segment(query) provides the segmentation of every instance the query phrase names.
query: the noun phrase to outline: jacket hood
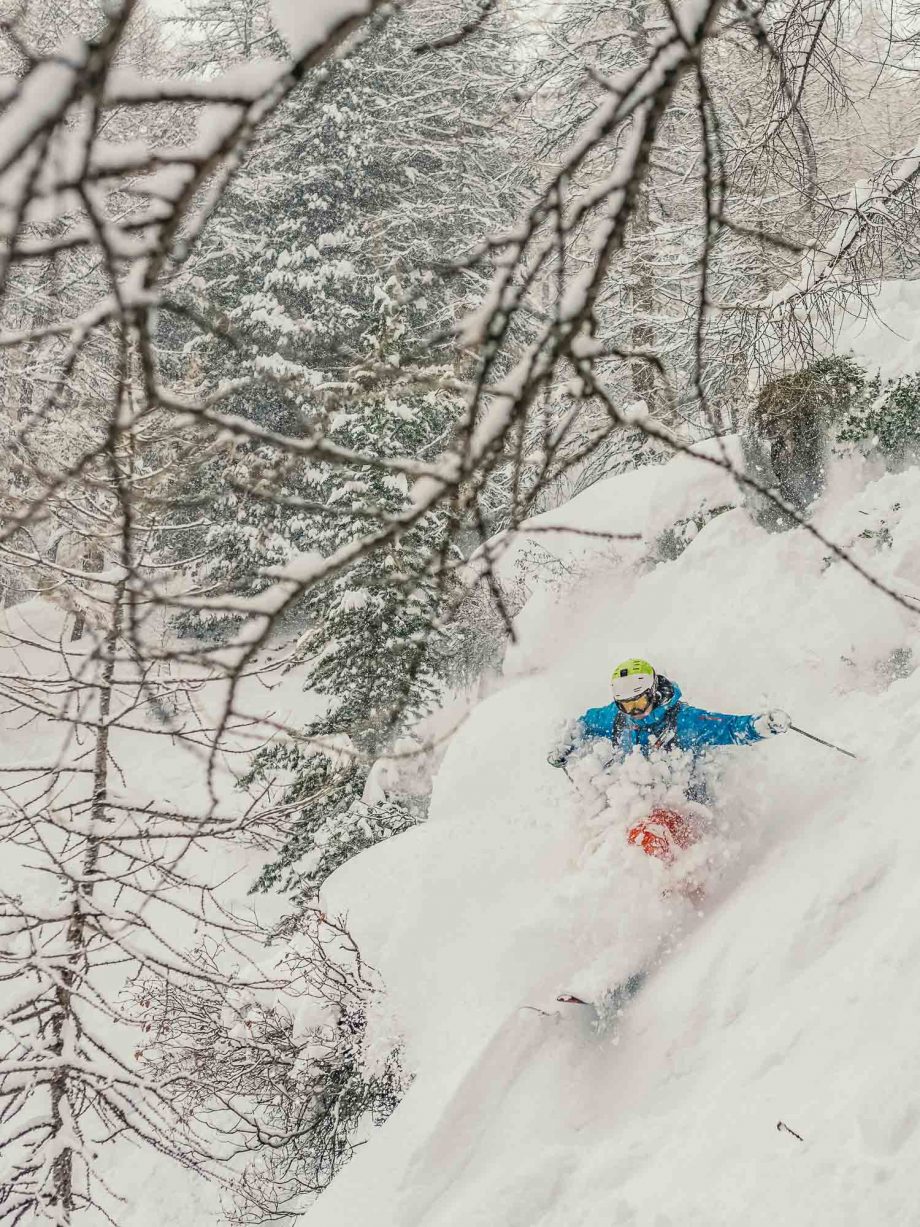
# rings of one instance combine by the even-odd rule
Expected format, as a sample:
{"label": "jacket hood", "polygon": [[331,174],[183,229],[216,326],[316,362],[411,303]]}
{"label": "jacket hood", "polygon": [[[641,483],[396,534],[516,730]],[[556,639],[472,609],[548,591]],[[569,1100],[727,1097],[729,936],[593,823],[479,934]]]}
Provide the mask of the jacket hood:
{"label": "jacket hood", "polygon": [[663,676],[659,675],[658,680],[658,688],[659,696],[658,703],[648,712],[640,716],[631,716],[621,711],[620,718],[629,727],[640,729],[650,729],[655,727],[663,721],[671,710],[677,705],[681,698],[681,691],[677,684]]}

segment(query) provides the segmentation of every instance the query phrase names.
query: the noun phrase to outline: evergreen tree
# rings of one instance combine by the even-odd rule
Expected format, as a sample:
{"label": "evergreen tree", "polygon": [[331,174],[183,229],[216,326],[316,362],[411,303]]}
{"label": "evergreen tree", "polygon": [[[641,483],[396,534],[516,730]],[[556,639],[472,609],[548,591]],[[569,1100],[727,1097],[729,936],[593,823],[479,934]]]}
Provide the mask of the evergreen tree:
{"label": "evergreen tree", "polygon": [[[392,18],[348,56],[308,80],[275,121],[232,185],[177,288],[172,317],[163,335],[167,367],[195,393],[211,390],[228,380],[252,379],[252,385],[222,402],[220,407],[287,436],[307,437],[316,430],[337,433],[342,414],[352,422],[363,396],[359,369],[370,360],[390,369],[422,359],[434,382],[459,371],[454,348],[430,338],[445,332],[479,284],[449,283],[430,271],[465,250],[475,235],[510,213],[515,183],[514,160],[505,148],[508,136],[496,120],[483,137],[484,119],[501,103],[493,91],[511,89],[499,66],[488,76],[489,55],[477,66],[477,80],[484,82],[479,98],[451,57],[421,58],[414,53],[436,6],[420,7],[411,18]],[[245,595],[257,592],[267,583],[263,572],[301,550],[316,548],[317,509],[296,516],[278,492],[309,502],[317,493],[317,466],[293,464],[269,442],[231,448],[220,441],[187,493],[207,505],[207,526],[188,554],[206,555],[198,573],[204,587]],[[453,393],[410,395],[402,390],[385,446],[426,458],[426,440],[442,449],[463,401]],[[186,618],[183,629],[204,634],[221,633],[226,619]],[[338,504],[336,538],[347,539],[349,528]],[[208,0],[209,19],[216,21],[223,0]],[[485,204],[468,207],[486,189]],[[234,10],[242,0],[225,0]]]}
{"label": "evergreen tree", "polygon": [[[251,422],[254,430],[306,441],[321,434],[327,444],[367,454],[434,460],[448,445],[464,402],[454,389],[463,364],[446,336],[468,297],[482,288],[474,273],[449,280],[435,272],[512,210],[519,171],[496,113],[511,87],[497,34],[467,50],[417,55],[438,20],[437,5],[424,5],[381,24],[376,33],[311,80],[276,118],[264,141],[238,176],[188,266],[164,340],[173,370],[198,395],[231,380],[245,380],[219,407]],[[266,873],[268,881],[321,838],[311,882],[363,845],[416,819],[417,806],[378,797],[371,807],[361,802],[373,760],[426,709],[451,653],[431,650],[432,626],[450,593],[433,577],[432,556],[457,557],[456,530],[447,512],[424,517],[307,594],[289,619],[311,668],[307,684],[331,699],[327,715],[304,730],[303,740],[280,742],[257,757],[252,774],[270,779],[279,768],[291,778],[284,803],[304,806],[278,864]],[[269,582],[267,572],[302,552],[324,555],[408,510],[412,499],[407,481],[375,465],[346,470],[301,456],[265,437],[245,444],[215,441],[186,494],[207,512],[194,549],[202,588],[253,596]],[[183,632],[220,639],[233,620],[194,613],[180,622]],[[425,372],[424,387],[399,377],[409,365]],[[473,77],[458,73],[458,54],[476,58]]]}

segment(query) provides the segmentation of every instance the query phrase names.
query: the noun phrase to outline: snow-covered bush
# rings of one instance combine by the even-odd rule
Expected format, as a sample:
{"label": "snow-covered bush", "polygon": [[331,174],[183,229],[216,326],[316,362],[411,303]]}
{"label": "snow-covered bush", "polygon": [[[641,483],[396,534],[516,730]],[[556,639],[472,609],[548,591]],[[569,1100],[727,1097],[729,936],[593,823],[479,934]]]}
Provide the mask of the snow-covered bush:
{"label": "snow-covered bush", "polygon": [[[823,491],[826,478],[826,464],[832,428],[862,394],[866,383],[865,372],[851,357],[831,356],[819,359],[803,369],[786,374],[764,384],[750,417],[747,444],[749,468],[796,510],[805,511]],[[775,518],[775,509],[771,509],[771,518]]]}
{"label": "snow-covered bush", "polygon": [[356,799],[344,810],[328,815],[319,826],[311,832],[311,849],[297,866],[298,876],[305,888],[311,892],[319,889],[323,881],[338,867],[362,851],[415,825],[421,815],[414,812],[403,798],[396,800],[387,799],[371,805]]}
{"label": "snow-covered bush", "polygon": [[365,1065],[363,1047],[368,1006],[380,990],[341,919],[335,921],[311,906],[282,924],[267,947],[265,985],[234,983],[229,950],[210,942],[195,953],[202,974],[198,982],[155,978],[143,983],[136,998],[145,1038],[137,1053],[157,1081],[170,1086],[171,1096],[183,1112],[217,1128],[235,1128],[246,1161],[226,1180],[232,1220],[258,1222],[286,1212],[294,1199],[322,1191],[351,1156],[359,1130],[382,1122],[399,1102],[405,1083],[398,1052]]}
{"label": "snow-covered bush", "polygon": [[896,468],[915,461],[920,453],[920,373],[884,382],[878,375],[867,381],[858,402],[852,406],[841,421],[838,437],[841,441],[867,445],[881,455],[888,467]]}
{"label": "snow-covered bush", "polygon": [[[854,444],[883,461],[887,468],[896,469],[914,461],[920,453],[920,374],[885,380],[878,374],[871,376],[850,356],[828,356],[764,385],[750,419],[745,445],[748,472],[802,513],[823,491],[830,443]],[[759,506],[760,518],[770,526],[788,527],[791,521],[772,506]]]}

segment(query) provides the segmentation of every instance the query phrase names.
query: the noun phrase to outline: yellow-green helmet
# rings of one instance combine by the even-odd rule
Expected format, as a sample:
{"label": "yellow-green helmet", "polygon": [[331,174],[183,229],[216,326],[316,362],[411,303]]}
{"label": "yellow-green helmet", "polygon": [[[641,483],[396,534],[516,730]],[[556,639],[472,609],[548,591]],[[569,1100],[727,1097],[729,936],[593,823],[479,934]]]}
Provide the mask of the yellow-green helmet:
{"label": "yellow-green helmet", "polygon": [[655,670],[649,662],[640,658],[631,658],[616,665],[611,678],[614,700],[619,701],[632,699],[654,688],[657,680]]}

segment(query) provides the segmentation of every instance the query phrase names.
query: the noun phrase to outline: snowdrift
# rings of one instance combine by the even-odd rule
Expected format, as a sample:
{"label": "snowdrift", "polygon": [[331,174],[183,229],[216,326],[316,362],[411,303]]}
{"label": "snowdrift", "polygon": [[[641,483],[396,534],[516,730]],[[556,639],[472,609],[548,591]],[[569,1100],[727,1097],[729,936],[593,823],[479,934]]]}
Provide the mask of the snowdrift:
{"label": "snowdrift", "polygon": [[[305,1216],[310,1227],[585,1227],[915,1223],[920,1151],[920,991],[919,824],[920,755],[920,470],[884,475],[856,456],[838,461],[813,524],[902,600],[869,583],[805,529],[772,535],[753,524],[726,472],[705,459],[720,454],[718,441],[694,456],[608,480],[536,523],[533,539],[559,560],[522,609],[502,686],[457,729],[437,778],[429,822],[350,861],[326,885],[326,906],[347,914],[353,933],[389,987],[387,1007],[370,1024],[382,1051],[400,1034],[415,1081],[396,1113]],[[560,721],[606,701],[610,666],[633,653],[647,656],[680,684],[689,703],[743,713],[782,705],[800,726],[857,751],[858,763],[790,733],[757,746],[719,751],[719,828],[708,842],[709,893],[699,909],[674,893],[663,897],[669,869],[626,845],[625,832],[642,799],[639,780],[583,773],[578,791],[544,759]],[[655,969],[612,1033],[597,1037],[575,1007],[553,1014],[559,989],[597,991],[645,965]],[[666,563],[652,559],[654,536],[675,527],[682,554]],[[641,541],[604,541],[550,528],[646,534]]]}

